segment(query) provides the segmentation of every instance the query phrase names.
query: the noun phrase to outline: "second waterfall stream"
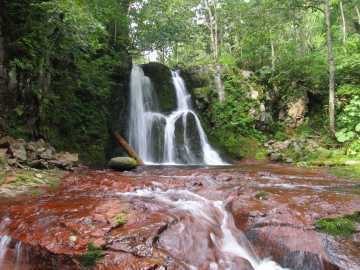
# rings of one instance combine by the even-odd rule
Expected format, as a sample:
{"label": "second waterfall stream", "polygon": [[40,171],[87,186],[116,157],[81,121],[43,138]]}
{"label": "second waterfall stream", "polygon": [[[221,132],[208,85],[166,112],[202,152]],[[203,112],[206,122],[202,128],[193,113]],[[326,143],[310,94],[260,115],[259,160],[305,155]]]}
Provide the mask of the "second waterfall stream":
{"label": "second waterfall stream", "polygon": [[226,164],[215,150],[210,145],[199,118],[193,109],[191,103],[191,97],[187,90],[185,84],[178,71],[171,71],[172,80],[176,93],[176,102],[177,106],[174,111],[169,114],[161,113],[159,106],[158,98],[149,77],[145,76],[141,66],[134,65],[131,73],[130,92],[130,113],[129,130],[128,135],[130,144],[134,147],[146,164],[185,165],[224,165]]}

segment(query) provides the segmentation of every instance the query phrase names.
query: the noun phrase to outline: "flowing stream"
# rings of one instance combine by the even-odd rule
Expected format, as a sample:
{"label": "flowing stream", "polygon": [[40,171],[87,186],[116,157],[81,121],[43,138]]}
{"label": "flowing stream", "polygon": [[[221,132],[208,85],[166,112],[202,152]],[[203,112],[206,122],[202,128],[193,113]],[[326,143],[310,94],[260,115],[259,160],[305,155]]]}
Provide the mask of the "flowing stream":
{"label": "flowing stream", "polygon": [[215,150],[211,146],[208,141],[206,134],[197,115],[191,105],[191,97],[187,90],[185,84],[178,71],[171,71],[172,80],[176,93],[177,108],[168,115],[161,113],[158,103],[158,98],[153,88],[150,78],[144,75],[142,68],[138,65],[134,65],[131,74],[130,91],[130,110],[129,133],[129,142],[139,154],[146,164],[185,165],[183,164],[198,165],[224,165],[226,164]]}
{"label": "flowing stream", "polygon": [[[198,259],[202,257],[197,251],[202,254],[211,253],[217,253],[213,261],[209,263],[208,267],[212,270],[235,270],[239,269],[238,258],[244,260],[255,270],[285,270],[275,262],[271,260],[267,259],[262,260],[258,258],[252,249],[250,243],[245,236],[235,225],[232,216],[228,214],[225,208],[226,203],[222,201],[215,201],[207,199],[197,194],[187,190],[171,190],[163,191],[160,189],[142,189],[135,192],[119,193],[120,196],[143,199],[147,199],[154,203],[156,203],[168,211],[172,209],[174,215],[179,215],[179,211],[187,213],[195,223],[189,224],[184,223],[178,235],[186,233],[192,233],[191,237],[195,243],[192,246],[184,245],[172,254],[175,258],[178,251],[186,258],[179,258],[187,263],[188,268],[195,270],[201,268],[205,262]],[[211,245],[206,246],[199,244],[206,241],[206,239],[201,239],[198,232],[200,231],[209,233],[208,238],[212,241]],[[210,260],[207,256],[205,260]]]}

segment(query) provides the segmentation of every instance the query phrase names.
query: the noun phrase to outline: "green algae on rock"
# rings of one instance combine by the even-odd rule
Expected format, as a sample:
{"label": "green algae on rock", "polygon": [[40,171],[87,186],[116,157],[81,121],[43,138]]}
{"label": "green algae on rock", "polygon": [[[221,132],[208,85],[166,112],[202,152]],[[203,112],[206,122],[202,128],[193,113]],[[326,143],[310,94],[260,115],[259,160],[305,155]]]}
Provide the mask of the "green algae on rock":
{"label": "green algae on rock", "polygon": [[360,223],[360,212],[357,212],[352,215],[346,215],[341,217],[320,219],[315,222],[315,226],[319,231],[336,236],[349,236],[357,232],[356,225],[356,223]]}

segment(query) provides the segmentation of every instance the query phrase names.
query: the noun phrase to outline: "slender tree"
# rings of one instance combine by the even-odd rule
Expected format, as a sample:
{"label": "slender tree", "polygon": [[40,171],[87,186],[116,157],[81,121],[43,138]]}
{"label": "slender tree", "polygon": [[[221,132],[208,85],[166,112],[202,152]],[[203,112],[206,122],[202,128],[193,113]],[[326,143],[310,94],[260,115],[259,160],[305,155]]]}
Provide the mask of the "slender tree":
{"label": "slender tree", "polygon": [[360,26],[360,11],[358,6],[355,6],[355,8],[357,15],[358,19],[358,23]]}
{"label": "slender tree", "polygon": [[343,3],[344,2],[340,1],[339,6],[340,6],[340,10],[342,21],[342,29],[343,39],[343,43],[347,42],[346,41],[347,33],[347,29],[345,16],[344,12]]}
{"label": "slender tree", "polygon": [[210,32],[210,36],[212,52],[213,56],[215,62],[217,62],[219,57],[219,30],[218,21],[217,8],[217,4],[218,4],[216,0],[202,0],[203,5],[206,11],[205,21],[208,28]]}
{"label": "slender tree", "polygon": [[328,57],[329,79],[329,123],[330,131],[335,135],[336,128],[335,125],[335,66],[333,48],[332,32],[331,27],[332,27],[331,22],[331,11],[330,0],[324,0],[325,2],[325,16],[327,32],[327,37]]}

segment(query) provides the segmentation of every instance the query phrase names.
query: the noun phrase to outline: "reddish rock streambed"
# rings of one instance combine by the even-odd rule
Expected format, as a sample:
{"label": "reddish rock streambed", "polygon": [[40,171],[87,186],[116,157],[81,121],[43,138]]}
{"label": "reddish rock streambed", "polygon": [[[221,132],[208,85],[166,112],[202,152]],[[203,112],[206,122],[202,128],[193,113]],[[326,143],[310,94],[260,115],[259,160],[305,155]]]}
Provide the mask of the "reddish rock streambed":
{"label": "reddish rock streambed", "polygon": [[[313,270],[360,269],[360,233],[346,238],[337,238],[315,231],[313,224],[317,218],[354,213],[360,210],[360,197],[352,190],[359,187],[354,182],[337,179],[320,172],[269,164],[241,164],[243,165],[218,168],[157,167],[142,168],[135,172],[124,172],[80,170],[66,177],[58,191],[37,197],[23,197],[0,202],[0,270],[61,269],[86,269],[81,263],[82,255],[86,254],[89,242],[101,248],[105,256],[92,269],[134,269],[149,270],[153,269],[266,270],[290,269],[299,270]],[[267,200],[260,198],[265,191]]]}

